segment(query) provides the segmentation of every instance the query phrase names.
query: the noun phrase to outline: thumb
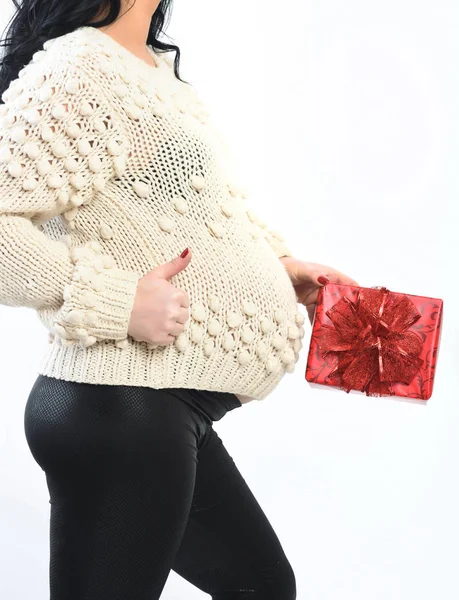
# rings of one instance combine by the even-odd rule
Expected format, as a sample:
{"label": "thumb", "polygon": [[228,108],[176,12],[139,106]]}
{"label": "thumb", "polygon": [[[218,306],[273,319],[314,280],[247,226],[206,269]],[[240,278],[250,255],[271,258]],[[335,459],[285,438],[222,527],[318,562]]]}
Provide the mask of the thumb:
{"label": "thumb", "polygon": [[191,253],[188,248],[182,253],[182,254],[168,262],[160,265],[151,271],[155,278],[169,279],[187,267],[190,261],[191,257]]}

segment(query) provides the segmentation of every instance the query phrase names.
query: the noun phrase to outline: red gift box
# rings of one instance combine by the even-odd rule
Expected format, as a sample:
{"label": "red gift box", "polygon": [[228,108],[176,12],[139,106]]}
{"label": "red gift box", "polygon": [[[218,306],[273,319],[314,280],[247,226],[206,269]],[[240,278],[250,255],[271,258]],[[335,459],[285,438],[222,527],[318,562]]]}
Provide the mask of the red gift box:
{"label": "red gift box", "polygon": [[312,329],[305,378],[310,384],[321,384],[340,388],[348,393],[352,390],[371,396],[400,396],[412,399],[427,400],[432,394],[442,323],[443,300],[393,292],[384,287],[369,288],[331,283],[319,288]]}

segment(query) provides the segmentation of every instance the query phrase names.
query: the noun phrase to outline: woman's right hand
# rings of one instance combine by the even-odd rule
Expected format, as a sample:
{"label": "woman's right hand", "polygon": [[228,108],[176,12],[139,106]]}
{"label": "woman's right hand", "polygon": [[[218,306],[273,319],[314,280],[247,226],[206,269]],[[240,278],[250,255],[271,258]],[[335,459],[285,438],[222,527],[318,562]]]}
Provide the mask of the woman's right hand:
{"label": "woman's right hand", "polygon": [[188,266],[192,254],[189,250],[185,257],[179,256],[155,268],[142,277],[139,281],[128,328],[128,334],[138,341],[144,341],[150,344],[159,345],[167,345],[173,343],[178,335],[184,331],[185,324],[189,317],[189,300],[188,293],[172,285],[168,280]]}

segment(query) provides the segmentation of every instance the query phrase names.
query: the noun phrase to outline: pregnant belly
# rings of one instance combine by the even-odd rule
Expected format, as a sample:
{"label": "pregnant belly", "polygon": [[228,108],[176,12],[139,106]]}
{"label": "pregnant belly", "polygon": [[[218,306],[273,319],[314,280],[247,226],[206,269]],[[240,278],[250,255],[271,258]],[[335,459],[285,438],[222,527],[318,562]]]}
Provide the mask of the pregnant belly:
{"label": "pregnant belly", "polygon": [[240,400],[241,404],[244,404],[254,400],[254,398],[250,396],[246,396],[238,394],[235,394],[238,399]]}

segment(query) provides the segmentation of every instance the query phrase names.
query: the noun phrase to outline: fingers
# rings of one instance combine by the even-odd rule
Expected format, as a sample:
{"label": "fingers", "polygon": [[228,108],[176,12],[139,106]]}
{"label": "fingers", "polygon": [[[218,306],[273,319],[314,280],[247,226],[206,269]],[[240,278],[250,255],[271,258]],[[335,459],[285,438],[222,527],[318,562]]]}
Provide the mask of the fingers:
{"label": "fingers", "polygon": [[189,317],[189,312],[188,308],[180,307],[178,316],[176,317],[176,321],[182,324],[185,324]]}
{"label": "fingers", "polygon": [[180,306],[185,308],[185,309],[189,308],[190,305],[189,296],[187,292],[183,291],[183,294],[181,298],[180,299]]}
{"label": "fingers", "polygon": [[167,262],[156,267],[150,271],[150,276],[153,278],[159,278],[169,280],[187,267],[191,259],[191,251],[187,250],[189,251],[185,253],[185,251],[180,255]]}
{"label": "fingers", "polygon": [[358,287],[359,285],[355,280],[348,276],[340,272],[330,270],[327,274],[322,272],[317,278],[318,284],[325,285],[330,282],[341,285],[349,285]]}
{"label": "fingers", "polygon": [[169,333],[167,336],[165,341],[164,344],[165,345],[171,344],[175,342],[177,336]]}
{"label": "fingers", "polygon": [[184,331],[184,326],[187,321],[189,317],[188,310],[181,308],[179,315],[173,318],[174,319],[168,328],[169,334],[170,334],[176,337],[177,336]]}

